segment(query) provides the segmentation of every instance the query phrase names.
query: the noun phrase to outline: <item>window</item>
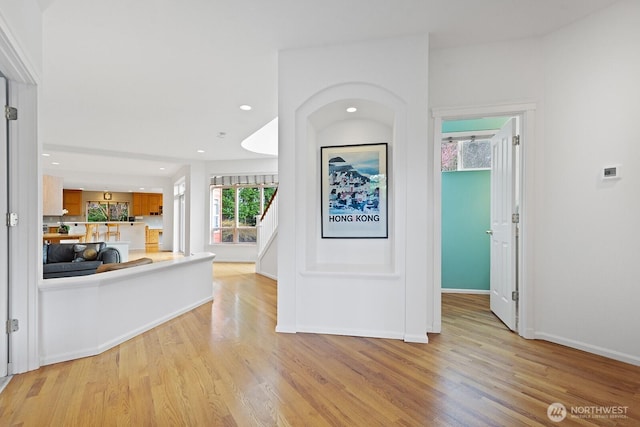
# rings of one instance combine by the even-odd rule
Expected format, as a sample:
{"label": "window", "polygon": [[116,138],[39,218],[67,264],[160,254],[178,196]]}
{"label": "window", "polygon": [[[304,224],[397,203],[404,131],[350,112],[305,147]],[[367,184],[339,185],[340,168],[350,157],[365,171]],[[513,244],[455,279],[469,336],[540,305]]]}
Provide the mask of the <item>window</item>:
{"label": "window", "polygon": [[257,238],[257,219],[263,212],[274,193],[276,188],[274,184],[247,185],[237,184],[232,186],[216,185],[211,185],[211,232],[210,243],[255,243]]}
{"label": "window", "polygon": [[472,137],[469,139],[455,139],[451,138],[443,140],[441,146],[441,171],[447,171],[475,170],[482,169],[491,169],[491,143],[490,139],[476,139]]}
{"label": "window", "polygon": [[129,216],[129,202],[103,202],[91,201],[87,203],[87,222],[119,221],[127,221]]}

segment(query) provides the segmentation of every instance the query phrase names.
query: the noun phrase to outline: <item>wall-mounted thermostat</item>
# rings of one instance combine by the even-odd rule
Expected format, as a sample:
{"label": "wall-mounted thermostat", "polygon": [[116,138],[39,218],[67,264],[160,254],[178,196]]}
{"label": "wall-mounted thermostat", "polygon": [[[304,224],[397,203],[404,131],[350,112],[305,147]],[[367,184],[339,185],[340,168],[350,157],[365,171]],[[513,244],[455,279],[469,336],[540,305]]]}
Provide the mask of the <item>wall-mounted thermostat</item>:
{"label": "wall-mounted thermostat", "polygon": [[613,179],[620,179],[621,177],[621,169],[620,165],[611,165],[613,166],[608,166],[603,168],[602,173],[602,179],[606,180]]}

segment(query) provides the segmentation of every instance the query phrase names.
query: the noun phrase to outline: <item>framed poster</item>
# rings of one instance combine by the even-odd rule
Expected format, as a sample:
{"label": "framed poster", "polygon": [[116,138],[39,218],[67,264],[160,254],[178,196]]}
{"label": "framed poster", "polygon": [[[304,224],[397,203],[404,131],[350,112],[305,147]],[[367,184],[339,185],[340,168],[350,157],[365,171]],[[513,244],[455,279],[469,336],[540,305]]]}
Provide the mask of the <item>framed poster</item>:
{"label": "framed poster", "polygon": [[321,190],[322,238],[388,238],[387,201],[387,143],[321,147]]}

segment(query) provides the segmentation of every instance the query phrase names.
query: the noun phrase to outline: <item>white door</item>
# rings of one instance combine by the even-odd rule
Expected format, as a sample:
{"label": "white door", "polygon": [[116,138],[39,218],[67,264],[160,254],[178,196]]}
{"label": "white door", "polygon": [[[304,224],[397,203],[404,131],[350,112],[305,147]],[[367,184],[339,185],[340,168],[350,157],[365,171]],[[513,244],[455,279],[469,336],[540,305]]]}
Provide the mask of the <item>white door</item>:
{"label": "white door", "polygon": [[515,239],[516,225],[512,220],[512,216],[515,212],[515,164],[513,140],[517,130],[516,119],[512,118],[503,127],[491,140],[492,154],[491,187],[491,228],[488,232],[491,238],[490,251],[490,303],[491,311],[508,327],[512,330],[516,330],[516,317],[517,309],[513,294],[516,290],[516,250]]}
{"label": "white door", "polygon": [[[8,337],[5,326],[8,316],[8,251],[9,247],[8,236],[8,228],[5,220],[4,223],[0,228],[0,377],[7,376],[8,362]],[[8,210],[8,191],[7,170],[8,166],[7,135],[7,120],[3,118],[0,121],[0,213],[4,218]],[[6,80],[0,77],[0,98],[3,106],[7,104]]]}

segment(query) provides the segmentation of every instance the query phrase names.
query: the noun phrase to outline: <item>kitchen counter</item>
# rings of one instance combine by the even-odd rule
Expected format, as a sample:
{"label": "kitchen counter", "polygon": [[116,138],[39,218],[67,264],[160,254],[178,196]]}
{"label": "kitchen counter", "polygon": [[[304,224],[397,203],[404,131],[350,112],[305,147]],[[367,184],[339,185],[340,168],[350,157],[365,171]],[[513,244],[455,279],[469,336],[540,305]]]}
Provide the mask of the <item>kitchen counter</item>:
{"label": "kitchen counter", "polygon": [[[80,234],[84,236],[86,233],[86,224],[99,224],[98,230],[99,236],[96,240],[92,235],[88,241],[103,241],[107,242],[116,240],[112,236],[108,240],[105,235],[106,229],[106,224],[119,224],[120,237],[119,241],[129,242],[129,250],[136,250],[145,249],[145,229],[146,225],[143,221],[138,222],[118,221],[96,222],[72,222],[62,221],[70,227],[69,234]],[[61,224],[59,222],[46,224],[50,227],[57,227]]]}

